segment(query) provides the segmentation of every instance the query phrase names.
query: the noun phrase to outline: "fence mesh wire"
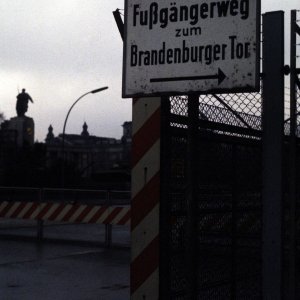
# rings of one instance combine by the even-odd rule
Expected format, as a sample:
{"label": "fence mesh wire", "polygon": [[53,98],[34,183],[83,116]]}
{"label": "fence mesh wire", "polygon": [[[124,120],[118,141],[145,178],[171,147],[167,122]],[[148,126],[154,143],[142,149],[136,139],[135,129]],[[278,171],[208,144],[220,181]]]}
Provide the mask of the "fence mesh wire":
{"label": "fence mesh wire", "polygon": [[[198,171],[197,200],[197,257],[198,271],[197,276],[198,299],[260,299],[262,294],[261,282],[262,266],[262,201],[261,197],[262,181],[262,147],[261,143],[262,133],[262,87],[259,93],[220,94],[200,95],[199,102],[198,158],[194,163]],[[170,288],[172,299],[190,299],[189,291],[187,262],[189,256],[187,227],[188,221],[187,196],[188,180],[187,176],[188,142],[188,97],[184,96],[170,97],[170,111],[169,126],[171,135],[169,149],[169,188],[168,199],[169,215],[171,222],[168,241],[171,247],[169,252]],[[284,140],[284,166],[283,170],[285,209],[282,213],[284,220],[284,237],[283,241],[284,259],[283,271],[284,293],[288,292],[289,282],[289,267],[290,219],[289,200],[291,193],[289,184],[290,176],[290,104],[291,87],[286,84],[285,91]],[[296,299],[300,298],[300,191],[297,185],[296,193]],[[296,90],[296,161],[292,162],[297,166],[296,186],[300,179],[300,87],[298,75]]]}
{"label": "fence mesh wire", "polygon": [[[197,210],[196,214],[197,234],[197,257],[194,261],[197,265],[197,299],[259,299],[261,295],[261,280],[260,276],[261,262],[261,156],[260,137],[245,133],[239,129],[261,130],[261,112],[262,108],[261,93],[238,94],[204,95],[199,97],[199,121],[197,161],[193,162],[197,170]],[[168,197],[168,203],[170,222],[170,229],[168,233],[168,262],[170,278],[168,282],[171,299],[190,299],[188,279],[189,275],[188,263],[189,256],[187,226],[188,220],[187,195],[188,181],[187,177],[188,139],[187,131],[188,125],[188,98],[183,96],[170,98],[170,144],[168,148],[170,167]]]}

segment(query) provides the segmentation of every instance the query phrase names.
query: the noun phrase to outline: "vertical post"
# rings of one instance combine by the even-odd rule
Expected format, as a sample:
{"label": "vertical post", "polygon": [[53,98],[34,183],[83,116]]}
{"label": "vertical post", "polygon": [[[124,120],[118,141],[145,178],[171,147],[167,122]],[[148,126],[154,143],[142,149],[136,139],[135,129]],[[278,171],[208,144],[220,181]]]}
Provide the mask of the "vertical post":
{"label": "vertical post", "polygon": [[[43,232],[44,234],[43,229],[44,221],[40,219],[38,219],[37,222],[37,239],[38,241],[42,241],[43,239]],[[38,198],[39,197],[38,201],[39,205],[41,205],[43,197],[43,189],[39,189],[38,194],[39,192],[39,194]]]}
{"label": "vertical post", "polygon": [[[105,224],[105,247],[110,248],[112,243],[112,224]],[[110,191],[107,191],[107,196],[106,203],[108,210],[111,206],[111,202]]]}
{"label": "vertical post", "polygon": [[187,150],[188,154],[187,159],[187,189],[186,193],[187,205],[187,245],[186,249],[187,265],[188,298],[196,300],[197,298],[197,275],[198,271],[197,254],[197,209],[197,185],[198,187],[197,173],[198,168],[197,159],[198,126],[199,122],[199,95],[193,94],[188,97],[188,131]]}
{"label": "vertical post", "polygon": [[160,223],[160,199],[161,195],[160,170],[161,162],[160,158],[161,154],[161,97],[141,98],[133,100],[133,131],[132,154],[132,191],[131,214],[131,268],[130,272],[131,296],[131,300],[156,300],[160,299],[159,290],[159,283],[160,271],[159,267],[160,247],[159,239]]}
{"label": "vertical post", "polygon": [[263,151],[262,155],[263,161],[263,187],[262,191],[263,211],[263,228],[262,232],[263,240],[262,254],[263,274],[263,299],[270,300],[282,299],[283,272],[282,268],[283,244],[282,234],[283,234],[282,224],[283,218],[283,184],[282,180],[283,148],[284,101],[284,74],[283,70],[284,64],[284,13],[280,11],[263,14],[263,21],[263,116],[262,120],[263,128],[263,142],[262,140]]}
{"label": "vertical post", "polygon": [[42,241],[43,239],[43,227],[44,221],[42,220],[37,220],[37,239],[38,241]]}
{"label": "vertical post", "polygon": [[238,253],[237,249],[238,245],[237,240],[237,225],[238,221],[237,210],[238,184],[237,175],[238,177],[237,170],[237,158],[238,160],[237,153],[238,153],[236,144],[233,144],[232,147],[232,177],[231,181],[232,187],[232,203],[231,236],[231,291],[231,299],[236,299],[237,293],[237,262],[238,264],[237,257],[237,253]]}
{"label": "vertical post", "polygon": [[112,244],[112,224],[105,224],[105,247],[110,248]]}
{"label": "vertical post", "polygon": [[289,260],[289,277],[288,284],[289,282],[288,290],[289,288],[288,298],[291,300],[296,300],[296,225],[296,203],[297,199],[296,176],[297,154],[296,132],[297,124],[297,106],[296,83],[296,43],[297,15],[296,10],[291,10],[291,27],[290,50],[290,120],[290,136],[289,179]]}
{"label": "vertical post", "polygon": [[[156,300],[160,298],[159,282],[160,272],[160,243],[159,239],[160,221],[160,210],[161,184],[160,180],[161,148],[161,97],[153,98],[137,98],[133,99],[132,108],[133,129],[132,158],[131,223],[131,255],[130,278],[130,291],[131,299]],[[114,14],[122,39],[124,39],[124,28],[118,11]]]}
{"label": "vertical post", "polygon": [[162,299],[168,299],[170,295],[171,282],[170,271],[171,262],[170,253],[170,233],[172,229],[171,220],[170,186],[171,175],[171,163],[172,157],[171,153],[172,149],[172,139],[170,129],[170,120],[171,108],[170,97],[162,97],[161,106],[161,172],[161,199],[164,199],[160,203],[160,216],[159,220],[160,224],[160,231],[159,235],[160,241],[159,270],[160,274],[159,291],[159,297]]}

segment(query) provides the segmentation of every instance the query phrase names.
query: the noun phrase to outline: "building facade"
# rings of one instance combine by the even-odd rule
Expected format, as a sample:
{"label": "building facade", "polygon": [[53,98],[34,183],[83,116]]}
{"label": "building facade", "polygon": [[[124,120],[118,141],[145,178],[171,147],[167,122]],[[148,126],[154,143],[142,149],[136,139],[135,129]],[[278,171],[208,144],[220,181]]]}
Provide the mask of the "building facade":
{"label": "building facade", "polygon": [[48,133],[45,140],[46,148],[46,164],[48,168],[53,167],[58,161],[62,161],[66,169],[71,166],[76,169],[77,174],[86,181],[88,185],[93,185],[100,181],[108,181],[111,177],[111,183],[117,179],[130,178],[130,167],[132,122],[126,122],[122,125],[123,129],[123,136],[119,139],[108,137],[100,137],[88,134],[88,125],[84,122],[81,134],[61,134],[54,136],[51,124],[48,129]]}

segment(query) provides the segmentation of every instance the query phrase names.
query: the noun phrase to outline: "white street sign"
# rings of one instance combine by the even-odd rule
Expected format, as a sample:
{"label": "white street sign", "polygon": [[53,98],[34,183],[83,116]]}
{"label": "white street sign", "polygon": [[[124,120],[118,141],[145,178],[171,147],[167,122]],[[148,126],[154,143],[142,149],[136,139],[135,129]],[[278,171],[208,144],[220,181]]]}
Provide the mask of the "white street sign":
{"label": "white street sign", "polygon": [[203,93],[214,92],[238,92],[255,91],[259,90],[260,12],[260,0],[218,0],[214,1],[202,0],[159,0],[155,1],[137,0],[125,0],[125,30],[123,76],[123,97],[183,94],[195,92]]}

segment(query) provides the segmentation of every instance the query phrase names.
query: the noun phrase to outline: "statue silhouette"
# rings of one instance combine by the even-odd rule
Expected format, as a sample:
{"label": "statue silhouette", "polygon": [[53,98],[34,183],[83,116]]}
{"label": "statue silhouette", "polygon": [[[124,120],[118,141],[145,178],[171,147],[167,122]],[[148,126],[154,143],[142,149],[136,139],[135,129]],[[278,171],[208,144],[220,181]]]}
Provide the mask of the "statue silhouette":
{"label": "statue silhouette", "polygon": [[27,112],[28,108],[28,101],[31,101],[33,104],[33,101],[31,97],[28,93],[25,92],[25,89],[22,89],[22,92],[17,95],[17,101],[16,106],[17,116],[20,117],[24,117],[26,112]]}

